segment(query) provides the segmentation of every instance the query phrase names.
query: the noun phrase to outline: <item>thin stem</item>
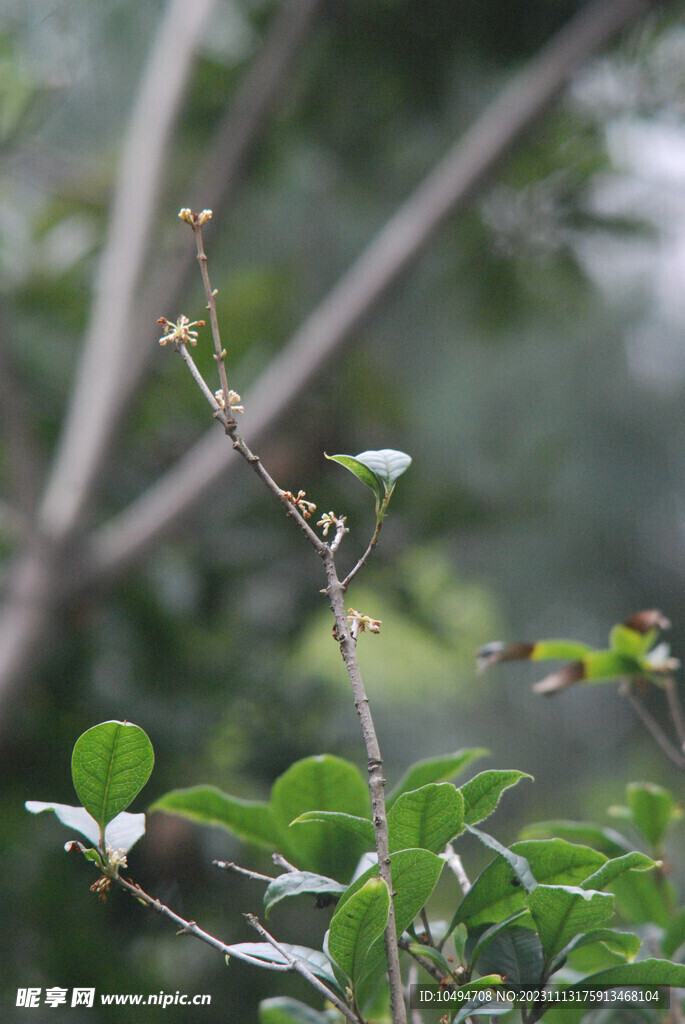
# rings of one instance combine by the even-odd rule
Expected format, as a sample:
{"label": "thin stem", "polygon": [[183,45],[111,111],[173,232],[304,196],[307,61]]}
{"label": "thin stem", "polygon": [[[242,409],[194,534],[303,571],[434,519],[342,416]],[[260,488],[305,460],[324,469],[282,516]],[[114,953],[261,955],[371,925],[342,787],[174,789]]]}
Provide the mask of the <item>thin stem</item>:
{"label": "thin stem", "polygon": [[633,707],[647,729],[669,759],[680,768],[685,768],[685,755],[671,742],[652,715],[634,692],[630,683],[626,682],[621,687],[619,692],[626,698]]}
{"label": "thin stem", "polygon": [[213,865],[219,869],[233,872],[254,880],[264,881],[270,884],[274,879],[273,877],[249,870],[233,862],[227,862],[219,860],[213,860]]}
{"label": "thin stem", "polygon": [[297,871],[298,869],[289,862],[279,853],[274,853],[272,856],[272,860],[275,866],[283,868],[284,871],[292,873]]}
{"label": "thin stem", "polygon": [[418,965],[431,975],[432,978],[440,984],[443,980],[443,975],[439,968],[431,961],[421,955],[410,948],[411,943],[409,939],[405,937],[401,937],[399,941],[400,948],[407,952]]}
{"label": "thin stem", "polygon": [[292,970],[302,976],[309,984],[315,988],[354,1024],[363,1024],[362,1019],[355,1013],[310,971],[303,962],[288,952],[261,924],[256,916],[248,913],[244,915],[249,925],[255,929],[287,962]]}
{"label": "thin stem", "polygon": [[365,552],[345,579],[342,584],[343,588],[346,589],[351,581],[368,561],[376,545],[383,521],[383,516],[379,514],[374,533]]}
{"label": "thin stem", "polygon": [[225,417],[222,417],[222,410],[214,395],[202,376],[189,351],[187,344],[179,344],[177,348],[187,365],[194,379],[213,410],[216,418],[220,419],[225,423]]}
{"label": "thin stem", "polygon": [[669,710],[680,745],[681,750],[685,749],[685,723],[676,683],[672,676],[669,675],[664,678],[664,684]]}
{"label": "thin stem", "polygon": [[207,307],[210,317],[210,322],[215,351],[215,359],[217,363],[227,421],[226,430],[232,421],[228,382],[225,364],[225,351],[222,345],[216,309],[215,292],[212,288],[209,277],[207,265],[207,258],[204,248],[201,224],[194,218],[192,225],[195,237],[197,254],[207,301]]}

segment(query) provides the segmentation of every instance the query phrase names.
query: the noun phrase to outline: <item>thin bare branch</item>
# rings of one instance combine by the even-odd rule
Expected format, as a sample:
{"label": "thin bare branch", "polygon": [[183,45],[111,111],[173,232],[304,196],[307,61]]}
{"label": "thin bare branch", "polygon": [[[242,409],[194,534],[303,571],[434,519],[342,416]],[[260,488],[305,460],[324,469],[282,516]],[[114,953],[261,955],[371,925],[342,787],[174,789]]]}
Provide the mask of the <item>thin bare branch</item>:
{"label": "thin bare branch", "polygon": [[[579,67],[616,34],[650,8],[649,0],[593,0],[524,68],[411,195],[263,373],[245,402],[250,435],[257,444],[378,304],[401,273],[417,258],[446,218],[466,204],[525,133],[546,110]],[[225,474],[236,470],[219,432],[210,432],[136,501],[94,534],[90,572],[96,578],[114,573],[135,562],[158,538],[170,530]]]}
{"label": "thin bare branch", "polygon": [[219,860],[213,860],[213,865],[221,870],[231,871],[245,877],[255,880],[263,881],[269,884],[274,880],[273,876],[268,876],[242,867],[234,862],[227,862]]}
{"label": "thin bare branch", "polygon": [[635,692],[629,679],[621,685],[619,692],[628,700],[651,735],[669,759],[680,768],[685,768],[685,754],[675,746]]}

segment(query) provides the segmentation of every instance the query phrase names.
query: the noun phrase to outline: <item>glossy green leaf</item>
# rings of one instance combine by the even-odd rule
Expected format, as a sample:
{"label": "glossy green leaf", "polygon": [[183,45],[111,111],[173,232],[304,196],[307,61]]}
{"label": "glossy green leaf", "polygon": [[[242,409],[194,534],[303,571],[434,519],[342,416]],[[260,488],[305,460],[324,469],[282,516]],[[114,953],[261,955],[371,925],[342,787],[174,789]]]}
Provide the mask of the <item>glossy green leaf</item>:
{"label": "glossy green leaf", "polygon": [[493,936],[492,940],[481,946],[479,952],[475,953],[472,962],[478,973],[487,974],[497,973],[504,976],[509,984],[518,984],[533,985],[540,981],[543,973],[544,959],[541,943],[537,934],[529,928],[514,925],[500,930]]}
{"label": "glossy green leaf", "polygon": [[645,838],[652,849],[660,850],[670,824],[682,816],[682,811],[669,791],[661,786],[649,783],[632,783],[627,786],[626,795],[632,822]]}
{"label": "glossy green leaf", "polygon": [[594,873],[580,883],[580,887],[586,889],[602,889],[626,872],[633,870],[641,871],[650,870],[657,866],[657,862],[651,858],[637,851],[633,851],[620,857],[611,859],[604,864]]}
{"label": "glossy green leaf", "polygon": [[667,928],[678,902],[674,888],[663,876],[653,872],[631,872],[618,876],[611,885],[616,898],[618,911],[625,920],[632,925],[649,924]]}
{"label": "glossy green leaf", "polygon": [[390,902],[390,896],[387,886],[381,878],[371,878],[342,905],[337,908],[331,920],[328,941],[328,953],[338,966],[351,981],[353,989],[363,973],[368,954],[373,943],[383,935],[387,924]]}
{"label": "glossy green leaf", "polygon": [[330,825],[322,823],[312,823],[290,827],[292,822],[308,811],[329,811],[342,812],[360,818],[369,818],[369,797],[367,785],[356,767],[345,760],[329,755],[319,755],[298,761],[276,780],[272,789],[270,805],[275,823],[285,838],[285,845],[281,852],[299,867],[329,876],[349,877],[362,853],[367,849],[368,843],[364,837],[348,836],[344,844],[332,843]]}
{"label": "glossy green leaf", "polygon": [[430,946],[425,945],[420,942],[411,942],[408,947],[408,950],[415,955],[423,958],[431,963],[441,971],[446,978],[453,973],[455,966],[454,960],[450,963],[442,952]]}
{"label": "glossy green leaf", "polygon": [[572,958],[573,969],[590,970],[596,970],[633,960],[639,951],[641,944],[640,938],[632,933],[621,932],[610,928],[596,928],[579,935],[566,946],[558,965],[552,964],[551,974]]}
{"label": "glossy green leaf", "polygon": [[387,795],[386,805],[389,811],[395,801],[402,793],[417,789],[424,785],[450,781],[475,760],[488,754],[488,750],[484,748],[468,748],[449,755],[438,756],[420,761],[410,766],[400,780]]}
{"label": "glossy green leaf", "polygon": [[[518,921],[527,914],[527,910],[523,908],[493,925],[483,925],[474,927],[468,932],[464,948],[464,957],[475,966],[479,959],[492,941],[503,931],[510,928]],[[459,928],[465,928],[461,924]]]}
{"label": "glossy green leaf", "polygon": [[663,959],[650,958],[616,966],[589,976],[568,987],[572,989],[587,987],[648,986],[667,986],[675,988],[685,987],[685,965],[673,963]]}
{"label": "glossy green leaf", "polygon": [[79,737],[74,747],[72,757],[72,778],[77,795],[83,806],[94,818],[103,834],[106,825],[130,804],[149,779],[154,763],[154,754],[151,742],[145,732],[137,726],[125,722],[109,721],[93,727]]}
{"label": "glossy green leaf", "polygon": [[286,872],[275,878],[268,886],[264,894],[263,901],[267,914],[275,904],[286,898],[303,895],[327,895],[339,896],[345,891],[346,887],[335,880],[311,872],[296,871],[292,872]]}
{"label": "glossy green leaf", "polygon": [[617,857],[627,852],[632,852],[633,847],[629,840],[613,829],[599,827],[591,823],[579,822],[564,820],[550,820],[529,825],[521,830],[520,835],[523,840],[536,840],[552,838],[558,838],[573,843],[592,847],[609,857]]}
{"label": "glossy green leaf", "polygon": [[201,785],[170,791],[152,804],[149,810],[173,814],[206,825],[218,826],[227,829],[244,841],[273,851],[280,846],[281,835],[274,821],[270,806],[262,801],[241,800],[223,792],[215,786]]}
{"label": "glossy green leaf", "polygon": [[386,494],[392,491],[396,481],[409,467],[412,461],[411,457],[404,452],[391,449],[384,449],[375,451],[366,451],[356,455],[356,461],[368,468],[383,484]]}
{"label": "glossy green leaf", "polygon": [[510,860],[502,855],[488,865],[475,881],[457,909],[453,924],[463,920],[470,929],[480,924],[497,922],[524,908],[526,885],[521,883],[521,877],[528,880],[532,877],[538,884],[577,885],[607,862],[604,855],[587,847],[572,844],[560,839],[546,840],[529,840],[515,843],[507,853],[512,857],[518,857],[527,867],[528,874],[523,876],[515,870]]}
{"label": "glossy green leaf", "polygon": [[288,997],[276,997],[260,1001],[259,1007],[259,1024],[330,1024],[330,1017],[322,1012],[318,1011],[299,1001]]}
{"label": "glossy green leaf", "polygon": [[441,852],[447,843],[463,829],[464,801],[461,793],[450,782],[428,785],[401,795],[394,804],[388,815],[389,838],[391,851],[412,848],[423,848],[435,853]]}
{"label": "glossy green leaf", "polygon": [[326,454],[325,457],[330,460],[338,463],[343,466],[356,476],[357,478],[374,492],[376,499],[376,507],[379,508],[381,500],[381,482],[374,472],[366,464],[351,456],[342,454],[338,454],[330,456]]}
{"label": "glossy green leaf", "polygon": [[612,915],[614,907],[614,897],[610,894],[584,890],[577,887],[539,884],[534,891],[527,894],[525,902],[534,919],[546,958],[550,960],[554,957],[577,935],[591,930],[604,922]]}
{"label": "glossy green leaf", "polygon": [[314,810],[305,812],[291,822],[291,827],[314,822],[328,825],[331,830],[331,839],[333,839],[336,833],[351,833],[356,836],[363,838],[369,850],[374,849],[375,839],[373,824],[369,818],[347,814],[343,812]]}
{"label": "glossy green leaf", "polygon": [[502,793],[508,788],[514,786],[523,778],[532,779],[527,773],[514,770],[501,771],[495,770],[488,770],[476,776],[460,788],[464,801],[464,822],[473,825],[487,818],[496,808]]}

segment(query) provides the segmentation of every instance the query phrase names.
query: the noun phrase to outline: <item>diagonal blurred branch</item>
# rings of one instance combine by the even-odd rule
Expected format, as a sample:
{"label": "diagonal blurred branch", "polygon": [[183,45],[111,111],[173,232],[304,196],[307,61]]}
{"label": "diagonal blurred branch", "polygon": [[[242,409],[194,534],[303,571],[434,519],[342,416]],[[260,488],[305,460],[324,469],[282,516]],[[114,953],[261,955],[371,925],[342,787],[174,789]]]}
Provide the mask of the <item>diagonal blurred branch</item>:
{"label": "diagonal blurred branch", "polygon": [[[405,202],[260,377],[252,393],[245,398],[247,431],[253,444],[270,428],[372,311],[406,267],[413,262],[447,217],[463,206],[486,181],[524,133],[530,129],[586,59],[651,6],[648,0],[594,0],[552,39],[498,97]],[[89,577],[95,579],[126,569],[210,489],[218,478],[238,465],[222,432],[211,430],[129,508],[93,533]]]}
{"label": "diagonal blurred branch", "polygon": [[172,0],[163,18],[145,72],[128,131],[115,191],[107,241],[98,267],[92,312],[65,426],[39,511],[41,529],[55,541],[68,536],[79,524],[85,514],[111,437],[118,404],[117,394],[125,377],[135,296],[148,251],[162,182],[164,162],[199,40],[216,0]]}
{"label": "diagonal blurred branch", "polygon": [[[140,289],[142,271],[159,195],[163,166],[193,55],[215,0],[174,0],[168,8],[149,59],[127,137],[112,210],[110,233],[100,266],[92,315],[72,406],[40,510],[40,527],[29,550],[18,557],[3,585],[4,601],[0,611],[0,706],[12,688],[38,658],[44,633],[56,606],[72,591],[83,558],[78,542],[97,481],[106,469],[106,454],[127,403],[145,367],[146,350],[133,326],[140,322],[137,293],[151,296],[150,323],[156,319],[164,295],[175,298],[196,262],[185,245],[176,260],[166,261],[164,279]],[[191,195],[203,194],[224,207],[229,194],[235,187],[246,156],[282,93],[283,82],[321,0],[287,0],[274,18],[265,41],[249,67],[190,190]]]}

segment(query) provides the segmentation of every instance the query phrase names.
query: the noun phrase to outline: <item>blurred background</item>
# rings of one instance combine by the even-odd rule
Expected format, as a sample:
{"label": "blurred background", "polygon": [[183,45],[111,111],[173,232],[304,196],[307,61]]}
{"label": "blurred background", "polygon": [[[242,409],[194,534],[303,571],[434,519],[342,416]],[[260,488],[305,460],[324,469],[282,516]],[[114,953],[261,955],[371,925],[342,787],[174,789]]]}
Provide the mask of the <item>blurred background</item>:
{"label": "blurred background", "polygon": [[[216,211],[204,235],[232,385],[247,403],[240,428],[279,484],[349,518],[338,566],[348,572],[374,529],[372,499],[356,481],[322,454],[390,447],[410,452],[414,463],[398,485],[374,560],[348,593],[351,605],[384,621],[381,636],[362,636],[359,653],[391,784],[412,760],[469,746],[491,750],[478,767],[517,768],[536,776],[507,796],[489,830],[507,843],[525,823],[549,816],[601,820],[632,778],[680,789],[677,775],[613,686],[573,688],[547,700],[529,691],[544,669],[523,663],[475,675],[475,650],[485,642],[569,635],[602,646],[611,625],[637,609],[659,607],[671,618],[674,655],[685,652],[685,5],[617,2],[626,16],[595,53],[590,44],[509,144],[505,137],[473,187],[461,190],[393,274],[353,312],[362,282],[373,288],[373,263],[337,305],[344,327],[313,374],[301,349],[287,348],[316,309],[311,336],[331,339],[330,292],[420,183],[573,17],[588,17],[580,2],[512,3],[508,0],[298,0],[173,0],[3,0],[0,4],[0,482],[1,891],[3,1020],[80,1019],[81,1009],[15,1009],[16,986],[96,986],[99,992],[211,992],[213,1005],[191,1019],[206,1022],[255,1020],[257,1000],[282,991],[309,998],[299,983],[224,962],[117,892],[103,905],[89,892],[92,869],[61,851],[68,834],[52,815],[28,816],[25,799],[75,802],[68,766],[75,738],[98,721],[127,718],[146,729],[156,749],[157,767],[135,811],[173,787],[209,782],[244,798],[266,798],[273,780],[295,759],[329,750],[365,768],[358,723],[322,596],[321,564],[227,443],[179,358],[158,344],[157,316],[202,318],[205,306],[190,231],[176,216],[181,205]],[[131,875],[151,892],[229,943],[252,938],[241,912],[260,910],[261,888],[215,872],[211,858],[235,859],[269,873],[269,859],[218,831],[155,815],[130,858]],[[272,924],[279,939],[309,943],[326,928],[320,912],[276,909]],[[201,331],[196,361],[209,376],[213,368],[209,330]],[[88,1011],[91,1022],[142,1018],[120,1008]],[[164,1020],[190,1022],[189,1010],[167,1009]],[[659,694],[649,704],[668,728]]]}

